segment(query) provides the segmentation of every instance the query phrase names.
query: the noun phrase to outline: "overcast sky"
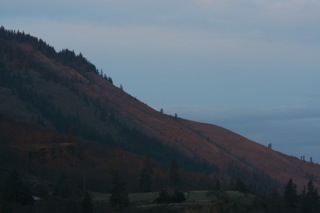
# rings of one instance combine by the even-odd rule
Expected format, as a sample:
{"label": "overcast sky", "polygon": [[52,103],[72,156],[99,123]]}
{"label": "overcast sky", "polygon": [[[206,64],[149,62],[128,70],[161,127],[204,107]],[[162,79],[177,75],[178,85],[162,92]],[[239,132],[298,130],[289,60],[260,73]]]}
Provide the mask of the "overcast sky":
{"label": "overcast sky", "polygon": [[320,0],[157,0],[49,0],[0,0],[0,24],[9,29],[15,29],[29,33],[46,41],[58,51],[67,48],[82,54],[114,80],[116,85],[123,84],[124,90],[156,109],[163,108],[165,113],[173,114],[177,112],[180,117],[217,124],[232,130],[265,145],[272,142],[273,148],[290,155],[312,157],[315,161],[320,162],[320,93],[319,89],[320,75]]}

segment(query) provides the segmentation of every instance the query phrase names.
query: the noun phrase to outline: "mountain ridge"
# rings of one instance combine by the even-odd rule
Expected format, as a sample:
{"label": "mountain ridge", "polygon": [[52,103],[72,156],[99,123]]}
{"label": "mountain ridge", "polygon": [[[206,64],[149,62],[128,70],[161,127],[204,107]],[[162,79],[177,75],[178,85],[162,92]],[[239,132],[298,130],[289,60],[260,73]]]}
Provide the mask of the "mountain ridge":
{"label": "mountain ridge", "polygon": [[262,183],[275,182],[283,184],[293,177],[300,190],[308,180],[312,178],[316,186],[320,186],[320,166],[314,163],[309,163],[293,157],[288,156],[257,143],[217,125],[202,123],[164,114],[149,107],[121,89],[113,85],[112,79],[99,72],[97,68],[80,54],[76,55],[73,51],[63,50],[57,53],[54,49],[41,40],[23,33],[5,30],[2,26],[0,32],[0,67],[1,71],[0,90],[0,98],[7,101],[0,103],[0,111],[4,114],[9,114],[20,117],[33,122],[45,129],[53,129],[60,134],[69,135],[74,131],[75,136],[82,140],[93,141],[134,154],[150,158],[167,168],[173,158],[178,158],[183,162],[181,168],[195,170],[199,169],[201,173],[208,173],[220,178],[227,173],[228,178],[239,177],[249,184],[258,185]]}

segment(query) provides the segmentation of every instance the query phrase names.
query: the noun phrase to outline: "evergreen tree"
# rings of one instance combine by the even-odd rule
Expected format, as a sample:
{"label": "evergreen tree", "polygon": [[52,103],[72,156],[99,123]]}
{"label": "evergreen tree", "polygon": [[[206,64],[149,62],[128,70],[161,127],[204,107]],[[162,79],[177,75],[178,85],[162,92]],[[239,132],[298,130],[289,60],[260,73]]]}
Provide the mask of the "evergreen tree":
{"label": "evergreen tree", "polygon": [[171,184],[175,187],[179,187],[179,186],[181,183],[181,178],[178,165],[177,164],[176,160],[173,160],[171,164],[170,171],[170,180]]}
{"label": "evergreen tree", "polygon": [[129,199],[125,184],[118,172],[114,172],[112,176],[112,187],[111,191],[110,202],[111,206],[116,207],[114,208],[120,209],[124,207],[129,205]]}
{"label": "evergreen tree", "polygon": [[247,187],[243,181],[240,179],[238,177],[235,185],[235,190],[243,193],[247,193],[249,191]]}
{"label": "evergreen tree", "polygon": [[152,175],[153,171],[152,170],[152,166],[150,160],[146,159],[145,162],[144,166],[140,174],[139,183],[139,187],[141,192],[150,192],[152,187]]}
{"label": "evergreen tree", "polygon": [[290,179],[287,183],[285,187],[284,198],[286,202],[287,206],[292,212],[296,212],[297,210],[297,206],[298,196],[297,194],[296,185],[294,184],[292,179]]}
{"label": "evergreen tree", "polygon": [[317,191],[318,190],[314,188],[312,179],[311,181],[310,179],[307,186],[307,190],[306,192],[305,187],[302,194],[302,212],[305,213],[309,213],[318,212],[320,211],[320,207],[319,196]]}

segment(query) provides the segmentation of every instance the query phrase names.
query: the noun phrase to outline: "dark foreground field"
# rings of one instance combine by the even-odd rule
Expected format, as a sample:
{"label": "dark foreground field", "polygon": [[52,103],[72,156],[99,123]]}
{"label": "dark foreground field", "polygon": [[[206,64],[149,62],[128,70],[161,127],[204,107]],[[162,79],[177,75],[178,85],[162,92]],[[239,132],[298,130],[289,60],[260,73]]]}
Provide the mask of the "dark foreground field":
{"label": "dark foreground field", "polygon": [[204,191],[190,191],[184,193],[187,199],[181,203],[174,203],[164,204],[155,203],[154,200],[159,196],[159,192],[137,193],[129,194],[130,206],[119,210],[110,207],[109,202],[110,194],[92,193],[92,201],[95,208],[96,212],[118,212],[116,211],[125,212],[199,212],[210,212],[214,213],[227,212],[264,212],[262,202],[254,196],[250,194],[246,194],[235,191],[210,191],[212,192]]}

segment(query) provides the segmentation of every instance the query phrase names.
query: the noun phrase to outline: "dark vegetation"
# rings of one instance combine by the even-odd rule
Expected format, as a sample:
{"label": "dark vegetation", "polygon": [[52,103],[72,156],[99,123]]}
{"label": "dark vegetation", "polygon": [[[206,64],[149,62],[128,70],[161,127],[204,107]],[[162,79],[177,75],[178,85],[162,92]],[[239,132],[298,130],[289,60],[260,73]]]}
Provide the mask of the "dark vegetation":
{"label": "dark vegetation", "polygon": [[291,178],[284,187],[284,191],[283,196],[276,191],[275,191],[265,198],[266,208],[267,212],[284,212],[309,213],[313,213],[320,212],[320,202],[319,195],[316,188],[313,185],[313,181],[309,180],[306,187],[299,193],[295,184]]}
{"label": "dark vegetation", "polygon": [[[0,31],[0,96],[3,91],[6,100],[2,100],[0,111],[0,189],[1,195],[0,212],[81,212],[85,213],[121,211],[128,212],[148,212],[131,203],[129,197],[130,193],[137,192],[145,193],[158,191],[158,196],[150,204],[158,206],[153,212],[164,212],[171,211],[167,204],[177,203],[198,202],[187,197],[190,190],[207,190],[207,200],[215,212],[319,212],[319,198],[318,193],[311,180],[300,195],[291,179],[283,190],[277,182],[248,162],[242,161],[244,167],[229,161],[223,170],[196,157],[190,157],[167,145],[142,128],[131,123],[107,100],[99,99],[83,90],[81,84],[93,84],[91,74],[97,75],[107,83],[113,85],[112,79],[101,72],[81,54],[77,55],[72,51],[66,49],[58,52],[42,40],[21,32],[10,31],[1,26]],[[73,69],[84,77],[63,75],[56,72],[54,67],[61,64],[67,69]],[[103,203],[94,202],[91,192],[109,193],[110,197],[105,207]],[[241,198],[250,204],[242,205],[232,197],[231,191],[239,192]],[[50,63],[33,56],[39,53],[50,59]],[[183,211],[178,209],[171,212]],[[66,104],[67,100],[73,103]],[[40,202],[34,199],[41,198]]]}

